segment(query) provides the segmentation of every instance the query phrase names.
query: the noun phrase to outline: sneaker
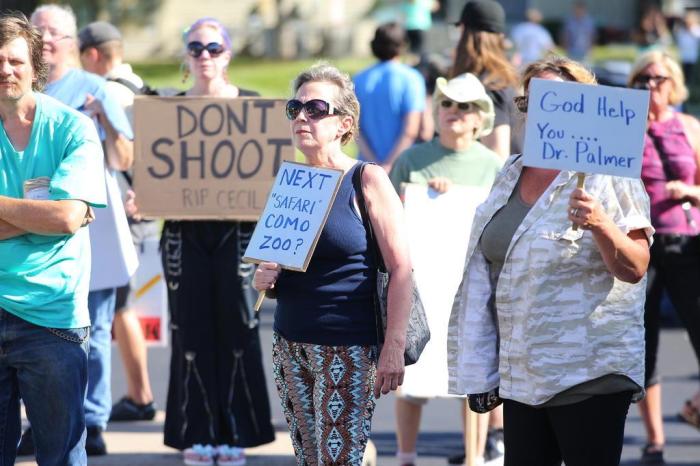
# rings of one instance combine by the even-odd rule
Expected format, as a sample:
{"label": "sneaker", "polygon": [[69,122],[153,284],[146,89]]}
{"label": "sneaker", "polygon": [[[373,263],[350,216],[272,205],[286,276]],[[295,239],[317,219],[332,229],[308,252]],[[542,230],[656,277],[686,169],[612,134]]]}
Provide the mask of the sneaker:
{"label": "sneaker", "polygon": [[31,427],[29,427],[22,433],[20,441],[17,448],[17,456],[29,456],[27,455],[35,456],[35,449]]}
{"label": "sneaker", "polygon": [[110,422],[115,421],[132,421],[153,420],[156,414],[156,404],[152,401],[146,404],[138,404],[129,398],[125,396],[112,406],[111,414],[109,420]]}
{"label": "sneaker", "polygon": [[218,466],[243,466],[246,464],[246,460],[243,448],[233,447],[226,445],[219,445],[216,450],[217,459],[216,460]]}
{"label": "sneaker", "polygon": [[107,453],[106,445],[102,433],[103,429],[98,426],[88,426],[87,431],[85,447],[86,452],[88,456],[99,456],[106,455]]}
{"label": "sneaker", "polygon": [[640,460],[640,464],[647,465],[666,465],[663,455],[663,445],[647,444],[642,449],[642,455]]}
{"label": "sneaker", "polygon": [[184,450],[183,455],[184,464],[190,466],[214,466],[215,450],[212,445],[206,445],[196,444],[189,448]]}
{"label": "sneaker", "polygon": [[465,463],[466,457],[464,453],[460,453],[460,454],[453,455],[449,457],[448,458],[448,464],[457,465],[461,465]]}
{"label": "sneaker", "polygon": [[497,455],[490,457],[486,455],[485,454],[483,466],[503,466],[504,464],[504,458],[505,460],[504,454],[498,453]]}
{"label": "sneaker", "polygon": [[490,457],[494,458],[499,456],[503,456],[505,451],[504,436],[503,429],[490,429],[487,434],[485,457],[488,459]]}

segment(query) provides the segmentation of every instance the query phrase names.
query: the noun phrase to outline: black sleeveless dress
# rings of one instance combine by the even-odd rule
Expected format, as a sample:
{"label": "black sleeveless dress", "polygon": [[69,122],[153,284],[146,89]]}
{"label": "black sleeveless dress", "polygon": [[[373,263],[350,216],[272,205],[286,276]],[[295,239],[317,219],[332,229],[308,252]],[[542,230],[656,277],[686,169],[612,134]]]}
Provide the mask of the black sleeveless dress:
{"label": "black sleeveless dress", "polygon": [[[216,445],[224,444],[242,447],[251,447],[271,442],[275,439],[263,366],[258,324],[253,308],[257,295],[252,286],[253,265],[242,263],[241,259],[255,227],[255,222],[221,221],[166,221],[164,227],[161,242],[162,262],[168,289],[172,342],[169,385],[164,433],[164,444],[179,449],[189,448],[195,443]],[[240,89],[240,96],[254,96],[260,94]]]}

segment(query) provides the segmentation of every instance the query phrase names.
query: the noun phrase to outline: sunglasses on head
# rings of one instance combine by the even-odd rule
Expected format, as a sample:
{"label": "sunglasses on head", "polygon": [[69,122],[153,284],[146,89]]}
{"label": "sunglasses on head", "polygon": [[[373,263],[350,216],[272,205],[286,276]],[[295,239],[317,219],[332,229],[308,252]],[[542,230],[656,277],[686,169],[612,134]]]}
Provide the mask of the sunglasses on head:
{"label": "sunglasses on head", "polygon": [[295,98],[287,102],[285,111],[286,115],[289,120],[295,120],[303,109],[310,120],[318,120],[330,115],[334,115],[340,113],[329,102],[319,99],[313,99],[303,103]]}
{"label": "sunglasses on head", "polygon": [[211,42],[206,45],[199,41],[195,41],[187,43],[187,50],[189,55],[195,58],[200,57],[205,49],[211,57],[215,57],[219,55],[225,51],[225,47],[220,43],[215,42]]}
{"label": "sunglasses on head", "polygon": [[650,85],[658,86],[670,78],[668,76],[656,75],[646,75],[643,74],[636,76],[633,82],[633,87],[638,88],[645,88]]}
{"label": "sunglasses on head", "polygon": [[447,109],[450,108],[455,104],[459,110],[465,112],[469,112],[474,110],[478,107],[472,102],[457,102],[450,100],[443,100],[439,103],[442,107]]}

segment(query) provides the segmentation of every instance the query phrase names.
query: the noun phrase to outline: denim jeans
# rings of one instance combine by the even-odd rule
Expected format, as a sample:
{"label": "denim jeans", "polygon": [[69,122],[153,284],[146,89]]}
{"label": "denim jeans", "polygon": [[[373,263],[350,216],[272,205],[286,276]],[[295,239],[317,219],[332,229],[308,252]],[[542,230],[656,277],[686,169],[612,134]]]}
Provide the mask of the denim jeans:
{"label": "denim jeans", "polygon": [[0,308],[0,466],[10,466],[14,464],[21,431],[20,406],[20,396],[23,400],[28,418],[31,422],[38,464],[42,466],[80,466],[88,464],[85,449],[85,429],[83,405],[87,380],[87,359],[89,328],[67,329],[52,329],[34,325]]}
{"label": "denim jeans", "polygon": [[85,401],[85,422],[87,427],[98,427],[105,429],[109,418],[112,404],[111,389],[111,329],[114,317],[115,308],[116,292],[114,288],[92,291],[88,294],[88,302],[91,324],[91,336],[89,345],[88,366],[88,378],[87,393]]}

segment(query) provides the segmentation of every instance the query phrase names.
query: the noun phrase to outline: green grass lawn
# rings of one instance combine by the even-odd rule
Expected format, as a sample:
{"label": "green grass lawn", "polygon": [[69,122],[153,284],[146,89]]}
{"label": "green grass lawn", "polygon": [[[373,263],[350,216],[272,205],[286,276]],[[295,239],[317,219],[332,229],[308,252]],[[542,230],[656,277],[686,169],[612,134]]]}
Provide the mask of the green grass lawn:
{"label": "green grass lawn", "polygon": [[[266,60],[242,58],[234,59],[229,68],[229,78],[232,83],[240,87],[259,92],[263,97],[280,98],[288,98],[291,94],[291,82],[300,72],[316,63],[316,59],[290,61],[280,60]],[[192,86],[192,77],[186,82],[182,83],[182,74],[179,63],[141,63],[133,65],[134,71],[143,78],[146,83],[155,88],[173,88],[184,90]],[[341,59],[330,62],[335,66],[351,75],[368,66],[372,63],[373,59]],[[357,149],[355,142],[351,142],[343,149],[349,156],[356,157]],[[296,159],[303,160],[302,155],[298,154]]]}
{"label": "green grass lawn", "polygon": [[[314,64],[316,59],[287,61],[281,60],[235,58],[229,68],[229,77],[231,82],[240,87],[258,91],[264,97],[287,98],[291,95],[291,82],[300,72]],[[182,83],[182,74],[179,63],[141,63],[133,65],[135,72],[139,75],[151,86],[157,88],[175,88],[184,90],[192,85],[192,77],[186,83]],[[352,59],[348,58],[330,62],[335,66],[351,75],[372,63],[373,59]]]}

